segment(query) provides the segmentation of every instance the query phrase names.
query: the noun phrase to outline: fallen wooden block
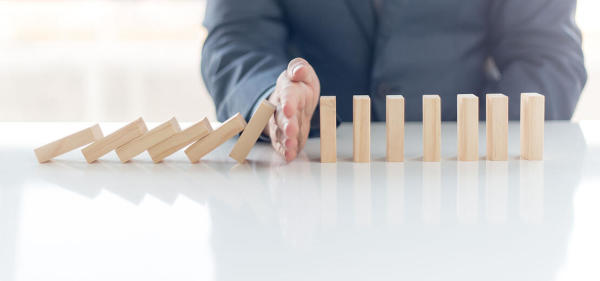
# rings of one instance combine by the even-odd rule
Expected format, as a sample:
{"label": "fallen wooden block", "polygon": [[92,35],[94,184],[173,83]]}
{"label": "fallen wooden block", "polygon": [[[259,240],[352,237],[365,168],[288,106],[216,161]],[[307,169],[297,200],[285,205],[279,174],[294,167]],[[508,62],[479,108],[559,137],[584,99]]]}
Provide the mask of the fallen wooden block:
{"label": "fallen wooden block", "polygon": [[545,98],[543,95],[536,93],[524,93],[521,95],[520,126],[521,159],[528,160],[543,160],[544,142],[544,131],[545,109]]}
{"label": "fallen wooden block", "polygon": [[441,100],[439,95],[424,95],[423,98],[423,161],[428,162],[441,162]]}
{"label": "fallen wooden block", "polygon": [[197,141],[188,147],[185,152],[189,159],[193,163],[197,163],[200,159],[213,150],[242,131],[246,125],[246,120],[238,113],[226,121],[218,128],[205,137]]}
{"label": "fallen wooden block", "polygon": [[147,128],[142,117],[139,118],[109,135],[97,141],[82,149],[82,153],[88,163],[91,163],[115,149],[131,141],[147,132]]}
{"label": "fallen wooden block", "polygon": [[457,131],[458,153],[458,161],[477,161],[479,157],[479,145],[478,147],[479,140],[478,138],[479,134],[478,130],[479,118],[479,98],[472,94],[462,94],[457,96]]}
{"label": "fallen wooden block", "polygon": [[388,162],[404,162],[404,127],[405,101],[403,95],[387,95],[386,100],[386,158]]}
{"label": "fallen wooden block", "polygon": [[277,106],[266,100],[261,103],[261,104],[249,121],[247,125],[229,155],[231,157],[240,163],[245,162],[247,156],[252,148],[256,143],[271,117],[272,117]]}
{"label": "fallen wooden block", "polygon": [[336,127],[336,96],[320,96],[320,147],[321,163],[333,163],[337,161],[337,150]]}
{"label": "fallen wooden block", "polygon": [[355,95],[353,98],[353,158],[354,162],[370,162],[370,134],[371,112],[371,101],[369,96],[365,95]]}
{"label": "fallen wooden block", "polygon": [[34,152],[40,164],[41,163],[45,163],[58,156],[103,138],[103,134],[98,124],[82,130],[60,139],[35,149]]}
{"label": "fallen wooden block", "polygon": [[486,94],[486,101],[486,159],[490,161],[508,161],[508,103],[509,101],[507,96],[502,94]]}
{"label": "fallen wooden block", "polygon": [[143,135],[117,148],[116,152],[119,158],[123,163],[127,162],[151,147],[163,141],[176,133],[181,131],[179,124],[175,118],[171,118],[170,120],[147,132]]}
{"label": "fallen wooden block", "polygon": [[204,119],[187,128],[184,130],[174,134],[163,141],[149,148],[148,151],[154,163],[158,163],[162,161],[167,157],[178,151],[191,143],[200,139],[208,135],[213,130],[207,118]]}

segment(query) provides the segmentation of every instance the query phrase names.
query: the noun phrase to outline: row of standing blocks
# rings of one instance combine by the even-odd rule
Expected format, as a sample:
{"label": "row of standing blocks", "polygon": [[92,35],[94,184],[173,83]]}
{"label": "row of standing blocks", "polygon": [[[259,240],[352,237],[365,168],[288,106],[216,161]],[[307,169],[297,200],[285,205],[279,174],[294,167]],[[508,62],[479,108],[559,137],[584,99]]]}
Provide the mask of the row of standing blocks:
{"label": "row of standing blocks", "polygon": [[[521,159],[528,160],[543,160],[545,96],[535,93],[522,93],[521,97],[520,120],[520,133]],[[501,94],[486,94],[486,159],[492,161],[508,161],[508,96]],[[479,161],[479,98],[472,94],[457,95],[457,148],[459,161]],[[441,100],[439,95],[424,95],[422,108],[423,136],[423,162],[439,162],[441,158]],[[404,120],[405,102],[402,95],[388,95],[386,99],[386,158],[388,162],[404,162]],[[369,96],[353,96],[353,162],[369,162],[371,157],[370,144],[371,100]],[[321,162],[328,163],[337,162],[336,133],[336,96],[321,96],[320,103]]]}
{"label": "row of standing blocks", "polygon": [[[156,164],[172,154],[186,147],[185,152],[191,162],[196,163],[207,154],[228,140],[241,133],[229,156],[242,164],[276,110],[275,105],[264,100],[247,124],[240,114],[236,114],[214,130],[206,118],[182,131],[175,117],[149,131],[142,117],[108,135],[104,136],[98,124],[33,150],[39,162],[44,163],[55,157],[83,146],[82,153],[88,163],[92,163],[115,149],[120,160],[126,163],[146,150]],[[529,93],[521,95],[521,155],[524,160],[541,160],[543,153],[544,96],[538,94]],[[486,101],[487,160],[507,161],[508,157],[508,97],[501,94],[487,94]],[[477,95],[457,95],[458,153],[459,161],[478,161],[478,133],[479,103]],[[441,101],[438,95],[424,95],[423,100],[423,160],[427,162],[440,162],[441,140]],[[387,96],[386,103],[387,160],[391,162],[404,162],[404,98],[400,96]],[[371,107],[369,96],[353,96],[353,158],[355,162],[370,162],[370,137]],[[336,98],[331,96],[323,96],[320,100],[321,162],[337,162],[336,138]]]}

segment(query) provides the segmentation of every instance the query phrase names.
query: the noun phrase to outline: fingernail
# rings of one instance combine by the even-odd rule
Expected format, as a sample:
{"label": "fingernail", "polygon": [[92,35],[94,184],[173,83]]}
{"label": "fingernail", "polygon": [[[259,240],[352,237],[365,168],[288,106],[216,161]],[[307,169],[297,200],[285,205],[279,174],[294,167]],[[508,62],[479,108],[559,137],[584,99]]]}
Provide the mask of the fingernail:
{"label": "fingernail", "polygon": [[299,69],[302,67],[302,64],[297,64],[292,70],[292,76],[296,75],[295,74],[298,70]]}

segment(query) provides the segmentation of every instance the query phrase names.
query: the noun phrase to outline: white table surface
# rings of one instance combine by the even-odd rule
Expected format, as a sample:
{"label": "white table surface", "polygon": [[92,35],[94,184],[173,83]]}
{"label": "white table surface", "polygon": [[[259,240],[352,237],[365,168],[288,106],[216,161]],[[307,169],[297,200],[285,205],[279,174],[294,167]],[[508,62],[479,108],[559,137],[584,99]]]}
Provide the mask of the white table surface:
{"label": "white table surface", "polygon": [[[546,123],[545,162],[519,161],[519,123],[510,124],[510,162],[456,162],[456,123],[443,123],[442,163],[421,163],[421,128],[419,123],[408,123],[406,129],[406,163],[385,163],[385,124],[374,124],[372,135],[372,164],[351,163],[352,124],[344,124],[338,130],[338,164],[319,164],[319,140],[311,139],[298,160],[286,165],[265,143],[254,147],[247,165],[237,165],[227,156],[233,145],[232,140],[210,154],[200,164],[190,164],[181,150],[161,164],[153,164],[145,153],[129,164],[121,164],[113,152],[94,164],[87,164],[79,151],[68,153],[47,164],[38,164],[32,149],[88,125],[79,123],[0,123],[0,281],[130,280],[507,280],[600,280],[600,121],[583,123],[551,122]],[[480,156],[485,156],[485,126],[480,124]],[[102,123],[105,135],[123,124]]]}

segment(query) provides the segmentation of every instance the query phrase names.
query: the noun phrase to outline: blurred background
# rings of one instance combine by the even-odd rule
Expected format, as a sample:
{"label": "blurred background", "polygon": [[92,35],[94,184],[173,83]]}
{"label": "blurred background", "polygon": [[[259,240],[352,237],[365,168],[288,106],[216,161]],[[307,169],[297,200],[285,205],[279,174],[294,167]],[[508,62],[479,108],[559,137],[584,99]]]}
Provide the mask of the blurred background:
{"label": "blurred background", "polygon": [[[201,48],[206,32],[201,24],[205,13],[206,0],[137,0],[121,1],[100,0],[40,1],[15,0],[0,2],[0,121],[129,121],[142,115],[146,121],[163,121],[174,115],[181,121],[195,121],[205,116],[215,120],[214,105],[203,84],[200,73]],[[600,9],[600,0],[579,0],[577,18],[584,35],[584,48],[589,76],[588,83],[575,113],[574,120],[600,119],[600,93],[600,81],[595,78],[600,77],[600,20],[596,14]]]}

